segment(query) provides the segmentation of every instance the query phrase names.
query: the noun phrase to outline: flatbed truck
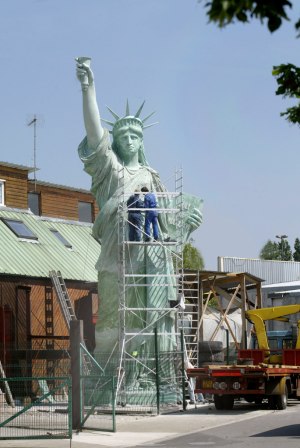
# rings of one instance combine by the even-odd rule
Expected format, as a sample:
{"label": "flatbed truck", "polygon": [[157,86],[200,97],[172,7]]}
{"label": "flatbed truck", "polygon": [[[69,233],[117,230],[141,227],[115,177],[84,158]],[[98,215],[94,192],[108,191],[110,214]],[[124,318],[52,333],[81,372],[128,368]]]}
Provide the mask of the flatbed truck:
{"label": "flatbed truck", "polygon": [[265,320],[287,320],[286,316],[300,312],[300,305],[288,305],[280,307],[255,309],[245,313],[248,320],[253,323],[259,349],[242,349],[238,351],[237,362],[231,365],[210,364],[188,369],[187,374],[189,378],[195,378],[195,394],[201,393],[204,395],[213,394],[215,406],[217,410],[231,410],[234,405],[234,400],[242,398],[249,402],[260,404],[267,398],[270,409],[282,410],[286,408],[288,396],[300,399],[300,331],[295,342],[295,348],[272,350],[269,347],[267,333],[265,327]]}
{"label": "flatbed truck", "polygon": [[214,398],[214,403],[217,410],[231,410],[234,405],[234,400],[242,398],[249,402],[253,402],[258,405],[262,403],[264,399],[268,399],[270,409],[275,409],[282,410],[286,408],[288,397],[293,397],[300,400],[300,350],[287,349],[282,351],[283,365],[267,364],[263,362],[265,355],[264,350],[239,350],[239,364],[227,365],[207,365],[202,367],[189,369],[187,371],[188,377],[196,378],[195,393],[212,394]]}

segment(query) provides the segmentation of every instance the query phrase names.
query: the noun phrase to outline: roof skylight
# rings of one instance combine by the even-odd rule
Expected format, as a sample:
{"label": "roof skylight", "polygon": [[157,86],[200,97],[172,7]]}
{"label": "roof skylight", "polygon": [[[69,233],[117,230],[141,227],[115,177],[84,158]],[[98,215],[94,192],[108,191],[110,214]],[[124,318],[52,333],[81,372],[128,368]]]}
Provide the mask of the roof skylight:
{"label": "roof skylight", "polygon": [[10,219],[6,218],[2,218],[2,220],[10,229],[17,237],[27,239],[38,240],[38,238],[26,225],[23,221],[19,220]]}
{"label": "roof skylight", "polygon": [[53,228],[50,229],[50,230],[61,243],[65,245],[64,246],[68,248],[72,248],[72,246],[63,236],[60,232]]}

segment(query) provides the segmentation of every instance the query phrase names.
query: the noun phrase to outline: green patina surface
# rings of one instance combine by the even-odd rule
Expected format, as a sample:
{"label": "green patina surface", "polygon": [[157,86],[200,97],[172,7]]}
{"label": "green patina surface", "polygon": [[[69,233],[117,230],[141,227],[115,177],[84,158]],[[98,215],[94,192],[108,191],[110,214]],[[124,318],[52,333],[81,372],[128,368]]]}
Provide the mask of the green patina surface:
{"label": "green patina surface", "polygon": [[[87,136],[79,146],[79,155],[84,165],[84,169],[92,178],[92,191],[99,205],[100,211],[93,228],[94,237],[101,243],[101,253],[96,265],[98,271],[100,303],[99,316],[96,329],[96,351],[111,352],[115,349],[119,350],[119,307],[120,293],[118,283],[120,276],[118,263],[120,246],[118,238],[119,207],[124,197],[145,186],[152,192],[157,193],[167,192],[157,172],[150,167],[144,153],[143,133],[146,119],[140,119],[143,104],[135,114],[131,116],[127,102],[125,116],[120,117],[112,111],[115,121],[111,122],[113,139],[111,143],[108,131],[102,127],[96,97],[93,73],[90,68],[90,64],[86,64],[79,58],[77,62],[77,75],[82,87],[84,120]],[[126,255],[126,266],[130,269],[130,273],[138,276],[132,280],[136,282],[136,288],[126,288],[126,303],[128,307],[145,308],[131,316],[126,324],[127,329],[137,333],[145,329],[150,332],[156,327],[159,334],[170,335],[159,338],[159,351],[174,350],[176,344],[174,315],[170,313],[162,313],[159,309],[168,308],[171,300],[176,300],[176,284],[174,278],[174,271],[171,253],[162,245],[159,246],[129,246]],[[183,195],[183,242],[187,241],[192,232],[202,223],[201,207],[203,202],[194,196]],[[159,213],[159,232],[162,239],[167,237],[178,238],[176,216],[169,213]],[[153,338],[150,342],[141,332],[138,337],[133,338],[126,348],[128,352],[137,352],[144,357],[153,350]],[[166,196],[165,200],[161,197],[159,207],[172,208],[172,200]],[[163,286],[167,281],[158,275],[166,274],[168,286]],[[155,308],[155,311],[145,311],[149,308]]]}

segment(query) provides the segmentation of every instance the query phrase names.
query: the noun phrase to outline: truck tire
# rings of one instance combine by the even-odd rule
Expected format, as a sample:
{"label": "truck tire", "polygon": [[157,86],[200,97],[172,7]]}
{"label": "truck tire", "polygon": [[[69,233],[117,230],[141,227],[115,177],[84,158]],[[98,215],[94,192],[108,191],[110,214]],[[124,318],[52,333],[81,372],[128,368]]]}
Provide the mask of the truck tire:
{"label": "truck tire", "polygon": [[234,405],[234,396],[232,395],[224,395],[223,398],[223,405],[225,410],[232,410]]}
{"label": "truck tire", "polygon": [[224,409],[223,400],[223,396],[215,395],[214,396],[214,404],[216,409],[218,410],[222,410]]}
{"label": "truck tire", "polygon": [[217,395],[214,395],[214,403],[217,410],[232,410],[234,405],[234,396],[232,395],[225,395],[221,396]]}
{"label": "truck tire", "polygon": [[223,345],[222,341],[201,341],[199,342],[198,343],[198,349],[199,353],[214,353],[221,352],[223,349]]}
{"label": "truck tire", "polygon": [[199,350],[198,355],[198,359],[199,365],[204,365],[204,363],[213,364],[224,363],[224,358],[223,345],[222,341],[200,341],[198,344],[198,348]]}
{"label": "truck tire", "polygon": [[287,387],[285,387],[285,393],[281,395],[271,395],[268,400],[270,409],[275,410],[285,410],[287,406],[288,392]]}

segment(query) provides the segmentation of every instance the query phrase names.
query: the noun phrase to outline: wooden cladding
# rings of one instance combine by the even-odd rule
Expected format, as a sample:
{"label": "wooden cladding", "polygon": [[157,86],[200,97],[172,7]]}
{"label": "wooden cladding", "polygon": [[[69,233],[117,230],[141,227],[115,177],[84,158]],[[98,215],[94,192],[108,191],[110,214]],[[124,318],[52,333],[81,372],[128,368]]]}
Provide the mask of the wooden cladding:
{"label": "wooden cladding", "polygon": [[27,171],[15,169],[8,169],[6,166],[5,168],[0,166],[0,179],[5,180],[4,189],[4,205],[8,207],[16,208],[27,209],[27,182],[28,184],[27,175]]}
{"label": "wooden cladding", "polygon": [[[92,222],[93,222],[98,211],[94,198],[91,193],[79,191],[71,189],[58,187],[49,185],[42,185],[37,183],[35,192],[40,195],[40,205],[41,215],[46,216],[78,221],[79,217],[78,212],[78,202],[86,202],[92,205]],[[29,189],[31,186],[30,192],[33,191],[33,183],[29,181]]]}
{"label": "wooden cladding", "polygon": [[38,196],[38,206],[34,212],[38,211],[40,215],[45,216],[70,220],[79,221],[79,203],[86,203],[91,205],[92,216],[91,217],[93,223],[99,211],[93,195],[90,192],[78,189],[55,185],[39,181],[35,182],[32,180],[28,179],[29,169],[16,166],[10,166],[0,162],[0,179],[4,181],[4,205],[12,208],[29,209],[28,193],[36,193]]}

